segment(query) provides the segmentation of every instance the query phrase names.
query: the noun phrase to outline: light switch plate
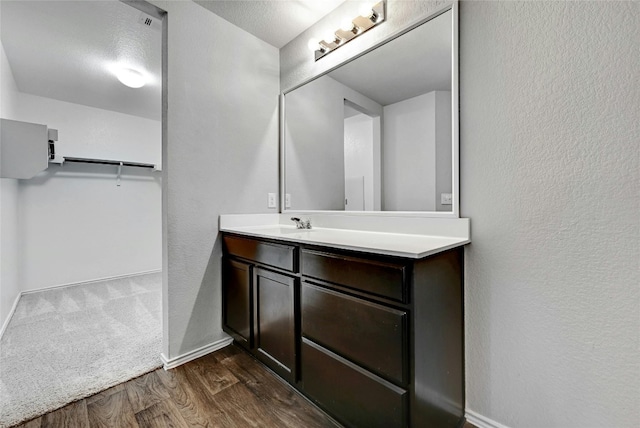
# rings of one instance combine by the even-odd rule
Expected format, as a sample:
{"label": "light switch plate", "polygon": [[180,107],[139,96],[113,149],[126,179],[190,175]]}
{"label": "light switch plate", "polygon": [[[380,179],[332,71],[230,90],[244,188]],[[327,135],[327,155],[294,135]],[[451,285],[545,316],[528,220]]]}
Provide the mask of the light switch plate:
{"label": "light switch plate", "polygon": [[452,193],[441,193],[441,205],[452,205]]}
{"label": "light switch plate", "polygon": [[291,208],[291,195],[288,193],[286,193],[285,196],[285,208]]}
{"label": "light switch plate", "polygon": [[268,193],[268,208],[276,208],[276,194],[274,193]]}

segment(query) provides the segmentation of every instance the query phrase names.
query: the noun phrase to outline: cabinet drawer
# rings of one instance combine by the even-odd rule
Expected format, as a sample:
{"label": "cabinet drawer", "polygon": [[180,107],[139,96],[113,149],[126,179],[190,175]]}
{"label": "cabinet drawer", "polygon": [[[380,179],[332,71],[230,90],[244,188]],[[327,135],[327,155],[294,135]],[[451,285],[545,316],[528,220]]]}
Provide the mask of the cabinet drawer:
{"label": "cabinet drawer", "polygon": [[257,240],[225,235],[223,238],[224,249],[228,254],[271,266],[290,271],[294,271],[295,265],[294,258],[295,250],[295,246],[284,245],[265,242]]}
{"label": "cabinet drawer", "polygon": [[407,361],[406,352],[408,348],[407,337],[407,312],[372,303],[316,286],[304,281],[302,285],[301,298],[302,328],[303,336],[307,337],[346,358],[392,381],[407,384]]}
{"label": "cabinet drawer", "polygon": [[407,276],[407,266],[400,264],[395,264],[366,259],[326,253],[302,249],[301,254],[301,269],[303,275],[350,287],[368,293],[388,298],[402,302],[406,302]]}
{"label": "cabinet drawer", "polygon": [[407,409],[407,391],[397,387],[358,367],[303,337],[302,344],[302,366],[301,370],[304,391],[322,407],[327,410],[341,422],[349,427],[385,428],[398,427],[405,427],[407,423],[405,417]]}

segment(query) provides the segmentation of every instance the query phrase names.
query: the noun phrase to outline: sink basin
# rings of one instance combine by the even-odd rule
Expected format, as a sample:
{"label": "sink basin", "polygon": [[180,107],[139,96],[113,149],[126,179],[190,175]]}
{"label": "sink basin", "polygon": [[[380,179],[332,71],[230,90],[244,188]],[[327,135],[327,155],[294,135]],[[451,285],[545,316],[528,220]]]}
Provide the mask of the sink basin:
{"label": "sink basin", "polygon": [[315,229],[298,229],[293,227],[289,227],[283,226],[285,227],[271,227],[255,229],[255,230],[268,235],[294,235],[303,236],[316,231]]}
{"label": "sink basin", "polygon": [[313,232],[316,230],[314,229],[306,229],[280,228],[280,233],[287,234],[304,233],[308,233]]}

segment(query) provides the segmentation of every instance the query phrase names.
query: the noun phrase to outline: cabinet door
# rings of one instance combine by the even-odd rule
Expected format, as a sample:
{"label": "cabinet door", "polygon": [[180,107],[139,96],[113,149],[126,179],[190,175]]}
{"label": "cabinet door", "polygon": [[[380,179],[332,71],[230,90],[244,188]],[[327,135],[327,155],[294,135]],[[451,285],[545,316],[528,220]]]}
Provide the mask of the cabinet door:
{"label": "cabinet door", "polygon": [[256,309],[256,319],[255,324],[257,356],[272,369],[286,379],[292,382],[296,380],[296,346],[295,309],[294,311],[296,278],[255,267],[254,277],[255,283],[255,293],[254,302]]}
{"label": "cabinet door", "polygon": [[241,345],[247,349],[253,348],[252,296],[251,283],[251,265],[241,262],[225,258],[223,261],[223,329],[233,337]]}

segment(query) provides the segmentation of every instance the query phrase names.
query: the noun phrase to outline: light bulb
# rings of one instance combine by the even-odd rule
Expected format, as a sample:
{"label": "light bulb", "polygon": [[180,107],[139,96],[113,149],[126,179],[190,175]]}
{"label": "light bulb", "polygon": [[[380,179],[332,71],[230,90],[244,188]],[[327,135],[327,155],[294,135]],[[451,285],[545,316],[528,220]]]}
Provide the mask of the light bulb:
{"label": "light bulb", "polygon": [[329,32],[324,35],[323,40],[328,43],[332,43],[336,41],[337,37],[336,38],[335,32]]}
{"label": "light bulb", "polygon": [[354,27],[354,25],[351,19],[350,19],[347,18],[342,21],[340,26],[341,30],[348,32],[352,31]]}
{"label": "light bulb", "polygon": [[366,18],[370,18],[373,14],[373,9],[371,4],[367,2],[365,2],[360,6],[359,10],[359,14],[364,17]]}
{"label": "light bulb", "polygon": [[315,38],[311,38],[313,39],[310,39],[307,46],[310,51],[315,52],[315,51],[320,49],[319,42],[319,40]]}
{"label": "light bulb", "polygon": [[121,83],[129,87],[134,88],[139,88],[145,85],[146,81],[145,77],[138,71],[128,68],[122,68],[117,71],[116,76]]}

